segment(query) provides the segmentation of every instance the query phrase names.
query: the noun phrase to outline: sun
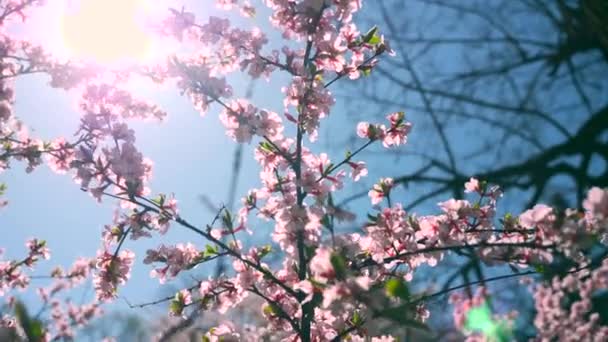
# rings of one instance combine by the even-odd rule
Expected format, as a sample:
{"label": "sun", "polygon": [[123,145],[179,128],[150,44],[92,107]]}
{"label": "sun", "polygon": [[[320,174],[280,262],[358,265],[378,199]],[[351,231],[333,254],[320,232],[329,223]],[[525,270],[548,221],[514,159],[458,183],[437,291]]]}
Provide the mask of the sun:
{"label": "sun", "polygon": [[146,29],[145,25],[147,6],[145,0],[66,0],[60,20],[60,29],[64,47],[69,56],[75,58],[89,60],[103,64],[112,64],[124,62],[137,62],[149,58],[152,50],[152,36]]}

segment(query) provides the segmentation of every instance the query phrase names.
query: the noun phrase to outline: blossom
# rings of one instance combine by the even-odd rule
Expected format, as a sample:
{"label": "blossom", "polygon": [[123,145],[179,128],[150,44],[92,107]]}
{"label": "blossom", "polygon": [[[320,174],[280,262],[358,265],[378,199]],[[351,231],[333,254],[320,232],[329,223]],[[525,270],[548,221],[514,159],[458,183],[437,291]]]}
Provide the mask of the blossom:
{"label": "blossom", "polygon": [[599,220],[608,219],[608,190],[603,189],[596,187],[592,187],[589,191],[586,198],[583,203],[583,207],[591,218]]}
{"label": "blossom", "polygon": [[386,130],[386,133],[383,138],[383,145],[386,147],[397,146],[405,144],[407,141],[407,136],[412,128],[412,124],[404,120],[405,116],[404,112],[398,112],[387,115],[387,118],[390,123],[390,128]]}
{"label": "blossom", "polygon": [[548,221],[552,221],[552,217],[553,209],[547,205],[541,204],[537,204],[531,209],[526,211],[520,215],[519,220],[520,224],[525,228],[534,228],[540,225],[546,224]]}
{"label": "blossom", "polygon": [[241,143],[246,142],[250,142],[254,135],[277,140],[281,138],[281,134],[283,130],[281,119],[276,113],[265,110],[259,110],[250,104],[245,100],[238,100],[231,103],[224,109],[220,115],[220,120],[227,130],[226,134],[236,141]]}
{"label": "blossom", "polygon": [[315,253],[315,256],[311,259],[310,263],[310,267],[317,281],[326,282],[336,277],[336,273],[333,266],[331,261],[332,257],[332,251],[326,247],[318,247]]}
{"label": "blossom", "polygon": [[228,342],[235,342],[240,340],[240,334],[236,332],[235,328],[233,324],[228,322],[225,322],[220,325],[209,330],[209,332],[205,334],[206,339],[212,342],[221,342],[219,341]]}
{"label": "blossom", "polygon": [[37,260],[38,257],[42,257],[44,259],[50,259],[50,251],[46,245],[46,241],[34,238],[26,241],[26,246],[29,250],[29,260],[26,264],[30,264]]}
{"label": "blossom", "polygon": [[407,136],[410,132],[412,128],[412,124],[406,121],[404,112],[396,112],[390,114],[386,117],[391,125],[388,128],[383,125],[377,124],[371,124],[367,122],[360,122],[357,126],[357,135],[362,138],[366,138],[372,140],[382,140],[383,146],[388,148],[405,144],[407,141]]}
{"label": "blossom", "polygon": [[[538,332],[538,338],[544,340],[571,340],[575,335],[577,340],[605,340],[608,336],[608,327],[601,324],[599,315],[592,304],[592,297],[599,292],[608,290],[608,259],[604,259],[599,267],[588,272],[580,271],[575,271],[562,278],[555,276],[549,284],[540,284],[533,288],[534,294],[535,307],[537,314],[534,320],[534,324]],[[577,296],[571,297],[575,292]],[[567,302],[566,298],[571,298]]]}
{"label": "blossom", "polygon": [[181,316],[185,307],[192,304],[192,297],[190,291],[186,289],[184,289],[177,292],[173,301],[171,302],[170,313],[173,316]]}
{"label": "blossom", "polygon": [[97,255],[97,262],[96,267],[97,271],[94,276],[93,279],[97,300],[104,301],[110,300],[116,297],[118,285],[124,285],[130,277],[131,268],[135,257],[134,253],[128,250],[123,250],[114,256],[114,255],[105,250],[100,250]]}
{"label": "blossom", "polygon": [[59,173],[66,173],[70,169],[72,161],[75,159],[75,151],[71,145],[63,138],[59,138],[50,144],[50,150],[53,150],[48,156],[48,162],[49,166],[54,172]]}
{"label": "blossom", "polygon": [[226,128],[227,130],[226,134],[238,142],[250,142],[253,135],[256,129],[255,125],[256,125],[255,119],[256,119],[257,108],[250,104],[245,100],[239,100],[231,103],[224,109],[220,115],[220,119]]}
{"label": "blossom", "polygon": [[301,77],[294,77],[290,85],[281,89],[285,95],[284,104],[288,113],[288,107],[291,106],[298,108],[300,114],[298,120],[310,137],[311,142],[315,140],[320,121],[322,119],[329,115],[331,108],[335,103],[335,99],[329,90],[324,86],[322,82],[315,80],[311,84]]}
{"label": "blossom", "polygon": [[367,122],[360,122],[357,126],[357,135],[362,138],[365,138],[371,140],[383,139],[386,134],[386,128],[382,125],[373,125]]}
{"label": "blossom", "polygon": [[379,204],[383,198],[388,197],[393,186],[394,182],[392,178],[381,178],[379,182],[374,185],[368,194],[371,199],[371,204],[375,205]]}
{"label": "blossom", "polygon": [[449,200],[442,202],[438,204],[441,209],[445,212],[450,219],[455,220],[466,216],[467,212],[471,206],[469,202],[465,200],[461,200],[449,199]]}
{"label": "blossom", "polygon": [[125,141],[120,148],[116,147],[109,153],[108,159],[110,163],[111,170],[119,177],[125,179],[125,181],[135,184],[139,184],[143,179],[147,177],[150,171],[150,167],[144,161],[142,154],[137,150],[133,144],[126,142]]}
{"label": "blossom", "polygon": [[171,8],[171,17],[167,18],[163,24],[161,30],[167,33],[173,35],[177,39],[181,41],[183,39],[183,35],[186,30],[195,23],[195,16],[192,12],[178,11]]}
{"label": "blossom", "polygon": [[151,249],[147,250],[143,263],[148,264],[160,262],[165,264],[163,267],[152,270],[150,274],[151,277],[158,277],[161,284],[165,282],[169,278],[174,278],[182,271],[194,267],[198,261],[203,260],[203,254],[197,250],[193,244],[189,243],[185,244],[178,244],[174,246],[168,246],[162,245],[155,249]]}
{"label": "blossom", "polygon": [[310,245],[319,241],[322,226],[321,221],[323,216],[323,212],[319,208],[307,206],[303,208],[293,204],[287,205],[280,205],[277,209],[275,217],[276,222],[272,237],[275,242],[279,243],[282,249],[288,253],[295,254],[296,250],[296,242],[299,234],[302,234],[305,244]]}
{"label": "blossom", "polygon": [[360,180],[360,178],[368,175],[368,171],[365,162],[360,161],[358,162],[350,162],[347,164],[351,167],[351,171],[350,175],[352,179],[356,182]]}
{"label": "blossom", "polygon": [[465,183],[465,192],[471,193],[474,192],[479,192],[481,191],[480,184],[478,180],[474,178],[470,178],[470,180],[469,181]]}

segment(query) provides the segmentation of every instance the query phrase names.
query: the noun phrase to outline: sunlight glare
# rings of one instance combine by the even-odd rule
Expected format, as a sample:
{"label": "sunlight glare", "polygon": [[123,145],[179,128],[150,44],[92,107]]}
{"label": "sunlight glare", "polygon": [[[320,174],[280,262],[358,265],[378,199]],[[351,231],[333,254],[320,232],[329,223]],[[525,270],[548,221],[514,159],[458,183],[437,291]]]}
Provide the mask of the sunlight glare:
{"label": "sunlight glare", "polygon": [[67,0],[61,19],[61,30],[64,46],[70,56],[82,59],[91,60],[97,63],[108,64],[123,62],[137,62],[142,61],[150,57],[152,41],[151,34],[145,29],[146,3],[142,0]]}

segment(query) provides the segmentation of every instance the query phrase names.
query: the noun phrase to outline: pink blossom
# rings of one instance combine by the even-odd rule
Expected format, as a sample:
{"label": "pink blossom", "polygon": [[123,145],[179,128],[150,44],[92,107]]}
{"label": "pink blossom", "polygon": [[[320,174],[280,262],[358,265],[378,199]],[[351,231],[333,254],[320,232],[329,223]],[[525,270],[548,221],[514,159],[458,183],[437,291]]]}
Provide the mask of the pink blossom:
{"label": "pink blossom", "polygon": [[163,267],[157,268],[150,272],[151,277],[158,277],[160,283],[164,283],[169,278],[174,278],[182,271],[196,266],[197,262],[203,259],[202,253],[198,251],[194,245],[190,243],[185,244],[178,244],[174,246],[168,246],[162,245],[154,250],[147,250],[144,264],[159,263],[165,264]]}
{"label": "pink blossom", "polygon": [[214,328],[211,328],[208,333],[205,334],[205,337],[211,342],[236,342],[240,340],[240,334],[236,332],[235,328],[233,324],[229,322],[226,322]]}
{"label": "pink blossom", "polygon": [[31,260],[26,263],[30,264],[37,260],[38,257],[42,257],[44,259],[50,259],[50,251],[46,245],[46,241],[34,238],[27,241],[26,246],[29,250],[29,259]]}
{"label": "pink blossom", "polygon": [[[582,272],[573,273],[562,279],[555,277],[548,285],[540,284],[534,288],[535,307],[537,314],[534,320],[534,324],[538,331],[538,338],[545,340],[566,340],[574,336],[581,340],[601,340],[608,337],[608,327],[600,324],[598,313],[592,311],[591,298],[595,293],[608,290],[608,260],[605,259],[599,267],[591,272],[590,276]],[[569,306],[564,306],[571,293],[578,293],[577,299],[570,300]]]}
{"label": "pink blossom", "polygon": [[553,213],[553,209],[543,204],[537,204],[531,209],[526,211],[519,216],[519,221],[522,227],[530,229],[535,228],[538,226],[544,227],[546,224],[550,224],[554,219]]}
{"label": "pink blossom", "polygon": [[406,115],[402,112],[398,112],[387,115],[387,118],[390,123],[390,128],[386,132],[383,138],[383,145],[386,147],[397,146],[405,144],[407,141],[407,136],[411,130],[412,124],[408,122],[404,121]]}
{"label": "pink blossom", "polygon": [[480,184],[478,180],[474,178],[470,178],[470,180],[469,181],[465,183],[465,192],[471,193],[474,192],[479,192],[481,191]]}
{"label": "pink blossom", "polygon": [[360,180],[360,178],[368,175],[368,171],[365,162],[360,161],[355,163],[354,162],[350,162],[348,163],[351,168],[351,172],[350,175],[352,179],[356,182]]}
{"label": "pink blossom", "polygon": [[250,104],[244,100],[239,100],[231,103],[224,109],[220,115],[220,119],[226,128],[227,130],[227,135],[229,136],[238,142],[250,142],[253,135],[256,129],[256,118],[257,108]]}
{"label": "pink blossom", "polygon": [[331,262],[332,251],[325,247],[318,247],[315,253],[315,256],[311,259],[310,263],[310,267],[317,281],[326,282],[335,278],[336,274],[333,266]]}
{"label": "pink blossom", "polygon": [[120,149],[117,147],[112,150],[108,157],[112,170],[118,177],[122,178],[131,183],[140,185],[141,181],[149,175],[150,171],[150,167],[144,161],[142,154],[132,144],[125,142]]}
{"label": "pink blossom", "polygon": [[379,125],[373,125],[369,123],[365,122],[360,122],[357,126],[357,135],[362,138],[371,139],[369,140],[383,139],[386,134],[386,127]]}
{"label": "pink blossom", "polygon": [[106,301],[115,298],[117,294],[117,287],[126,283],[130,276],[131,267],[132,267],[135,256],[133,252],[126,250],[121,251],[115,256],[107,251],[103,250],[98,252],[96,265],[97,271],[93,278],[97,299],[101,301]]}
{"label": "pink blossom", "polygon": [[371,199],[371,204],[375,205],[379,204],[385,197],[388,197],[393,186],[393,178],[381,178],[379,182],[374,185],[368,194]]}
{"label": "pink blossom", "polygon": [[602,220],[608,218],[608,190],[603,189],[596,187],[594,187],[589,190],[587,197],[583,203],[583,207],[591,217],[598,220]]}
{"label": "pink blossom", "polygon": [[184,31],[186,30],[195,23],[195,15],[190,12],[179,11],[171,9],[172,16],[166,20],[163,24],[164,27],[161,29],[167,33],[172,35],[177,39],[181,41],[183,38]]}
{"label": "pink blossom", "polygon": [[70,169],[72,161],[75,159],[75,152],[72,146],[63,138],[59,138],[49,145],[52,151],[49,155],[48,161],[50,169],[55,172],[60,173],[65,173]]}

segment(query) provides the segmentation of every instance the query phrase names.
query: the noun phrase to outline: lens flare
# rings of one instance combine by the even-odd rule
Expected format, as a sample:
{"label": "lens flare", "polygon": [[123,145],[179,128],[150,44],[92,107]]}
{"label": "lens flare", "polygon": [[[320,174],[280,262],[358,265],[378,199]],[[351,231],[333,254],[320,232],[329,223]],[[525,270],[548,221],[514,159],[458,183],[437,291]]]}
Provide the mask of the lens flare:
{"label": "lens flare", "polygon": [[73,0],[65,3],[65,7],[61,19],[61,34],[63,39],[64,47],[71,56],[77,58],[91,60],[98,63],[107,64],[122,62],[140,61],[148,58],[151,52],[152,38],[150,33],[146,32],[145,24],[147,7],[143,0]]}
{"label": "lens flare", "polygon": [[491,310],[487,303],[482,304],[484,305],[470,309],[467,314],[467,318],[465,326],[465,330],[480,333],[490,341],[495,342],[506,342],[511,340],[511,331],[507,322],[498,321],[493,319]]}

